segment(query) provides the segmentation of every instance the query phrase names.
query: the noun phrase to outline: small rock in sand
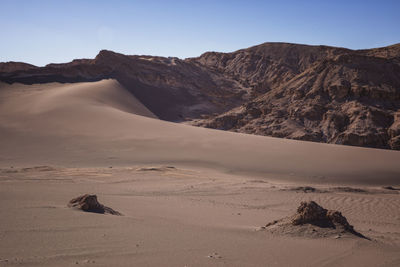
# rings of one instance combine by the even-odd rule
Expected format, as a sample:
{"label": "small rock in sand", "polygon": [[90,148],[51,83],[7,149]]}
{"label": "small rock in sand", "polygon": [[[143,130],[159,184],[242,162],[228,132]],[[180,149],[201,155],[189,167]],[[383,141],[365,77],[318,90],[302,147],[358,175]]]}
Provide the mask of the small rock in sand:
{"label": "small rock in sand", "polygon": [[103,205],[98,202],[97,197],[98,196],[94,195],[85,194],[71,200],[68,204],[69,207],[73,208],[77,208],[87,212],[91,212],[104,214],[106,213],[114,215],[123,215],[117,211],[116,211],[109,207]]}
{"label": "small rock in sand", "polygon": [[[325,209],[312,200],[308,202],[301,202],[300,206],[297,208],[297,212],[293,216],[279,220],[276,220],[266,225],[264,229],[270,229],[274,232],[278,232],[292,234],[300,233],[312,236],[317,236],[324,237],[330,235],[341,236],[341,233],[350,233],[359,237],[367,238],[354,230],[353,226],[349,224],[346,218],[338,211]],[[314,228],[319,226],[318,230]]]}
{"label": "small rock in sand", "polygon": [[216,252],[207,256],[209,258],[217,259],[221,259],[223,257],[221,256],[217,253]]}
{"label": "small rock in sand", "polygon": [[295,225],[307,224],[308,223],[317,225],[322,227],[327,226],[333,226],[337,225],[342,227],[345,230],[350,231],[354,231],[353,226],[350,225],[345,217],[338,211],[331,210],[327,210],[320,206],[314,201],[308,202],[301,202],[301,203],[297,210],[297,214],[292,218],[292,224]]}
{"label": "small rock in sand", "polygon": [[399,190],[400,192],[400,188],[396,188],[392,186],[385,186],[382,188],[389,190],[395,190],[393,191]]}

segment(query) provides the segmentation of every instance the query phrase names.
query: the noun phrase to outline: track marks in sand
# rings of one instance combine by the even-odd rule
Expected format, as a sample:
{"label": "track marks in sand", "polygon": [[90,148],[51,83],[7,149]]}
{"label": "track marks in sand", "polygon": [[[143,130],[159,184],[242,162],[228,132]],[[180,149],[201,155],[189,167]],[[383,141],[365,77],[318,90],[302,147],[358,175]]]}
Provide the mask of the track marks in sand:
{"label": "track marks in sand", "polygon": [[[395,231],[400,225],[400,199],[396,190],[356,187],[343,187],[307,185],[301,186],[282,183],[280,184],[267,180],[250,177],[216,175],[212,173],[203,172],[196,170],[183,169],[168,165],[145,166],[102,168],[63,168],[51,166],[37,166],[18,168],[6,168],[0,169],[0,182],[19,181],[43,181],[64,184],[85,184],[91,189],[90,185],[106,186],[110,189],[109,195],[119,196],[176,197],[195,202],[201,202],[237,210],[237,213],[242,213],[247,210],[251,211],[274,212],[284,214],[295,208],[293,203],[312,200],[316,201],[325,207],[331,209],[341,210],[356,226],[363,225],[360,230],[367,230],[372,229],[378,233],[384,228],[388,228],[388,231]],[[97,187],[95,192],[100,192]]]}
{"label": "track marks in sand", "polygon": [[72,183],[85,181],[86,180],[93,180],[102,181],[98,178],[106,177],[110,177],[112,175],[110,170],[107,168],[66,168],[47,166],[35,166],[31,167],[25,167],[19,168],[13,167],[0,169],[0,181],[34,181],[64,182],[68,181]]}
{"label": "track marks in sand", "polygon": [[399,194],[396,188],[389,186],[390,187],[374,188],[363,188],[344,186],[326,187],[314,187],[305,185],[303,186],[286,186],[280,189],[282,191],[291,191],[301,193],[343,193],[376,194]]}

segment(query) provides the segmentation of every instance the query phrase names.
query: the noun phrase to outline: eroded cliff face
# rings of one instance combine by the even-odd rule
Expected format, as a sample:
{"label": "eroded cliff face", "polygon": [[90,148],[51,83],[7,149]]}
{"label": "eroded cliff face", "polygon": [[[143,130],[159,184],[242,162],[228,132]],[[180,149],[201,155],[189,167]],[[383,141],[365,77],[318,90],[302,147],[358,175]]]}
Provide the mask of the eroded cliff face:
{"label": "eroded cliff face", "polygon": [[14,62],[10,61],[12,62],[0,62],[0,73],[7,73],[19,70],[27,70],[37,68],[39,68],[35,66],[27,63],[19,62]]}
{"label": "eroded cliff face", "polygon": [[302,140],[340,144],[383,148],[400,149],[400,45],[364,50],[352,50],[341,48],[280,43],[266,43],[231,53],[208,52],[197,58],[182,59],[145,56],[128,56],[104,50],[99,53],[95,59],[82,59],[63,64],[51,64],[41,68],[25,65],[9,65],[7,70],[0,72],[0,80],[8,83],[17,82],[28,83],[93,81],[109,78],[117,79],[149,109],[161,119],[172,121],[188,121],[193,125],[226,130]]}
{"label": "eroded cliff face", "polygon": [[207,119],[195,120],[192,124],[200,126],[240,132],[311,141],[371,147],[399,149],[399,124],[396,113],[400,108],[400,83],[399,46],[377,49],[355,51],[341,48],[305,46],[289,44],[265,44],[260,46],[227,54],[208,53],[192,60],[233,77],[253,88],[251,91],[254,97],[242,105],[229,111]]}

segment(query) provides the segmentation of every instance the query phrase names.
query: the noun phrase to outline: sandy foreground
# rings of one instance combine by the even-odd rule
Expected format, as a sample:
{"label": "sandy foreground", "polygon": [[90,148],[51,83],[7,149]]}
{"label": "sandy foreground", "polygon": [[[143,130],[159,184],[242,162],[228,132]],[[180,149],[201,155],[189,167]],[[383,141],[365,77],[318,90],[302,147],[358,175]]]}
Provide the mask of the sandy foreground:
{"label": "sandy foreground", "polygon": [[[400,152],[394,151],[330,145],[232,133],[160,121],[115,80],[105,80],[91,83],[28,85],[0,85],[0,266],[74,266],[78,265],[101,266],[400,266],[400,191],[382,188],[389,185],[396,189],[400,186]],[[311,237],[305,233],[291,234],[276,234],[259,228],[272,220],[292,215],[302,200],[314,200],[326,208],[340,210],[357,230],[371,240],[351,236],[335,237]],[[69,200],[83,193],[97,194],[100,202],[122,213],[124,217],[83,212],[66,207]],[[316,191],[305,193],[298,186],[312,186]]]}

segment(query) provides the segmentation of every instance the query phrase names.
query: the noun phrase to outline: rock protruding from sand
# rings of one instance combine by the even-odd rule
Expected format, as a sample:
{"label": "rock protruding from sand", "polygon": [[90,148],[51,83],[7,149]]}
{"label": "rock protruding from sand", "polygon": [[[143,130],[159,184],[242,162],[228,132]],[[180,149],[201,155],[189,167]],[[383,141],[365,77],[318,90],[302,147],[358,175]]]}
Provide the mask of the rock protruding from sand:
{"label": "rock protruding from sand", "polygon": [[109,207],[105,206],[98,202],[97,197],[98,196],[94,195],[85,194],[70,200],[68,206],[72,208],[77,208],[87,212],[91,212],[104,214],[109,213],[107,214],[117,215],[121,216],[122,214],[117,211],[116,211]]}
{"label": "rock protruding from sand", "polygon": [[314,237],[327,237],[333,235],[341,237],[341,234],[349,233],[363,238],[367,238],[353,229],[354,228],[341,213],[340,211],[332,210],[327,210],[313,201],[301,202],[300,206],[297,208],[297,212],[293,216],[271,222],[266,225],[263,229],[267,229],[275,233],[307,236]]}
{"label": "rock protruding from sand", "polygon": [[323,227],[331,227],[335,228],[340,227],[347,231],[354,231],[353,226],[349,224],[346,218],[338,211],[325,209],[312,200],[308,202],[301,202],[300,206],[298,207],[297,212],[293,217],[291,221],[292,225],[302,225],[307,223]]}

